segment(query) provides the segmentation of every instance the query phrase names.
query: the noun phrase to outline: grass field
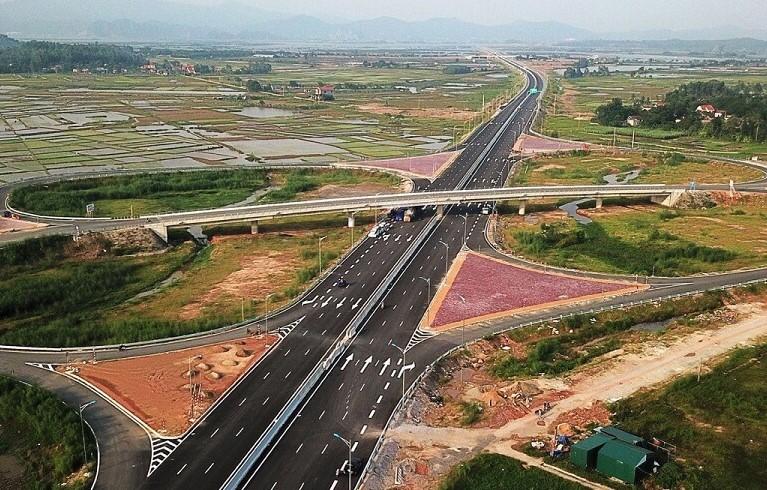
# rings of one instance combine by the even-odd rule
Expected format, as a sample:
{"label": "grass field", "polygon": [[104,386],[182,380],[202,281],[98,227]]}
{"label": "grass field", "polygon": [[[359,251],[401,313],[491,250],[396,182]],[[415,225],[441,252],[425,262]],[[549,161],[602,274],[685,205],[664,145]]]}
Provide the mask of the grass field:
{"label": "grass field", "polygon": [[[542,132],[549,135],[610,146],[613,144],[614,129],[591,122],[596,108],[614,98],[620,98],[629,103],[638,98],[645,97],[656,100],[686,82],[715,79],[734,84],[738,82],[755,83],[763,79],[767,70],[754,67],[747,72],[688,70],[671,69],[651,77],[632,77],[627,74],[613,74],[608,77],[587,77],[576,79],[566,79],[553,75],[550,81],[550,91],[545,98],[546,116],[543,121]],[[693,151],[703,151],[716,155],[734,158],[750,158],[755,155],[767,160],[767,144],[758,144],[712,139],[686,135],[680,132],[638,127],[635,131],[637,148],[667,151],[674,149]],[[630,147],[634,132],[633,128],[618,128],[615,132],[617,146]]]}
{"label": "grass field", "polygon": [[526,223],[515,217],[502,218],[502,241],[506,249],[551,265],[600,272],[648,275],[664,275],[677,276],[761,266],[767,264],[767,239],[763,233],[765,206],[762,198],[746,197],[739,203],[702,210],[668,210],[646,205],[606,208],[603,213],[593,215],[594,223],[578,226],[574,221],[561,219],[561,215],[545,214],[543,224]]}
{"label": "grass field", "polygon": [[[253,317],[265,312],[265,295],[273,294],[269,307],[278,307],[302,292],[318,274],[317,238],[323,235],[323,268],[329,267],[352,243],[351,231],[345,227],[345,216],[314,216],[292,220],[283,220],[263,225],[259,236],[222,236],[203,249],[196,247],[190,242],[183,242],[161,253],[124,256],[118,251],[111,252],[108,243],[99,238],[82,239],[76,247],[69,237],[55,237],[30,240],[0,248],[0,317],[0,344],[52,346],[72,346],[139,341],[201,331],[237,322],[242,316]],[[363,228],[358,226],[354,239],[360,238]],[[365,223],[365,217],[360,217],[357,223]]]}
{"label": "grass field", "polygon": [[765,384],[767,377],[767,344],[736,350],[698,381],[696,375],[685,376],[666,387],[641,393],[614,404],[615,419],[627,430],[650,439],[654,437],[675,445],[677,449],[673,462],[664,466],[654,481],[662,488],[731,488],[752,489],[763,488],[767,473],[764,463],[767,459],[767,391]]}
{"label": "grass field", "polygon": [[572,490],[584,488],[580,485],[563,479],[535,467],[527,468],[518,461],[503,455],[491,453],[484,453],[476,456],[467,462],[461,463],[452,468],[450,472],[439,486],[440,490],[486,490],[509,489]]}
{"label": "grass field", "polygon": [[11,202],[15,208],[43,215],[62,216],[84,216],[86,204],[95,203],[95,217],[117,217],[138,216],[156,213],[214,208],[239,203],[247,199],[250,204],[283,202],[295,199],[306,193],[327,185],[350,187],[366,184],[385,186],[394,190],[401,180],[387,173],[352,170],[321,170],[301,169],[285,171],[269,171],[256,169],[162,173],[83,179],[19,188],[13,192]]}
{"label": "grass field", "polygon": [[[63,487],[66,481],[66,488],[87,489],[90,478],[85,478],[83,472],[77,473],[83,466],[83,445],[79,418],[74,410],[64,405],[53,395],[37,387],[25,385],[0,375],[0,455],[3,459],[3,470],[11,473],[3,475],[4,488],[35,489],[50,489]],[[86,428],[86,441],[89,460],[86,469],[93,472],[93,458],[96,449],[91,433]]]}
{"label": "grass field", "polygon": [[[497,97],[509,97],[521,86],[522,76],[492,65],[468,74],[445,74],[442,69],[456,57],[395,56],[396,66],[376,68],[354,63],[356,54],[315,56],[310,59],[272,60],[272,73],[252,76],[215,75],[191,77],[176,76],[55,74],[32,76],[0,76],[0,182],[10,182],[54,171],[68,175],[81,168],[168,169],[184,166],[247,165],[246,156],[269,163],[292,164],[326,163],[427,154],[443,149],[460,139],[491,114]],[[320,82],[336,85],[335,102],[314,102],[309,95]],[[245,93],[245,84],[251,77],[274,87],[274,92]],[[266,140],[280,142],[280,148],[267,147]],[[30,105],[27,98],[34,97],[38,104]],[[232,60],[245,65],[249,60]]]}
{"label": "grass field", "polygon": [[682,162],[669,162],[655,154],[592,152],[585,155],[563,155],[550,157],[540,156],[524,164],[512,178],[512,184],[521,185],[592,185],[605,184],[604,176],[636,170],[641,170],[639,177],[630,181],[637,184],[687,184],[693,181],[697,183],[728,183],[730,179],[736,182],[745,182],[762,178],[765,173],[750,167],[722,162],[687,159]]}

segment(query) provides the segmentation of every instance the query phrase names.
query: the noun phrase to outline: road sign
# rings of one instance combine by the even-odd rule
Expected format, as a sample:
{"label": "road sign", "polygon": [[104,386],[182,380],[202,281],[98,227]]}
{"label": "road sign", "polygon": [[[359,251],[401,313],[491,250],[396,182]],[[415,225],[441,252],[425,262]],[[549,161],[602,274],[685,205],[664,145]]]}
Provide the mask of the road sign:
{"label": "road sign", "polygon": [[88,216],[92,216],[95,210],[95,205],[94,203],[90,203],[86,205],[86,213]]}

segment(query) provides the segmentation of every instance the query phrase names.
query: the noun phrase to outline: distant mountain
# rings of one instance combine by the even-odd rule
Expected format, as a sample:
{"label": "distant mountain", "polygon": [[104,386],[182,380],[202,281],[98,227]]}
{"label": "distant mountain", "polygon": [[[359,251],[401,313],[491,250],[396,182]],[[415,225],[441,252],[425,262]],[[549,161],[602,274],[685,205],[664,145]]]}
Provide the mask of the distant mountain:
{"label": "distant mountain", "polygon": [[651,31],[599,34],[558,22],[533,22],[519,21],[504,25],[485,26],[452,18],[439,18],[413,22],[387,17],[355,21],[331,20],[302,15],[288,15],[251,7],[238,0],[230,0],[215,6],[191,5],[165,0],[12,0],[0,4],[0,31],[22,39],[65,39],[74,40],[170,42],[217,41],[258,42],[262,41],[321,42],[430,43],[490,43],[519,42],[527,44],[552,44],[600,39],[609,40],[669,39],[692,40],[728,39],[736,37],[767,38],[767,31],[750,31],[735,27],[681,31]]}
{"label": "distant mountain", "polygon": [[750,38],[763,40],[767,40],[767,29],[749,29],[738,26],[721,26],[709,28],[675,30],[663,29],[622,32],[605,33],[598,36],[602,39],[609,40],[636,41],[651,41],[674,40],[697,41],[709,41],[727,39],[733,39]]}
{"label": "distant mountain", "polygon": [[623,51],[640,50],[657,53],[712,56],[717,57],[735,57],[750,56],[763,57],[767,56],[767,41],[750,38],[739,38],[737,39],[715,40],[694,40],[678,39],[638,41],[601,40],[572,41],[560,44],[564,47],[605,51]]}

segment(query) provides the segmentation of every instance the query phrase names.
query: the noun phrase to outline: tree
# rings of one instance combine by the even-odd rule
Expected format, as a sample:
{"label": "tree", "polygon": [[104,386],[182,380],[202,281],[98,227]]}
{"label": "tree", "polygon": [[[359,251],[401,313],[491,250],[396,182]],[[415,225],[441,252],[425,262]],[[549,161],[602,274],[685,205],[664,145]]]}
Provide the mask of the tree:
{"label": "tree", "polygon": [[597,108],[595,120],[600,124],[606,126],[625,126],[627,118],[637,113],[636,109],[629,107],[623,105],[623,101],[619,98],[614,98],[610,103],[601,106]]}

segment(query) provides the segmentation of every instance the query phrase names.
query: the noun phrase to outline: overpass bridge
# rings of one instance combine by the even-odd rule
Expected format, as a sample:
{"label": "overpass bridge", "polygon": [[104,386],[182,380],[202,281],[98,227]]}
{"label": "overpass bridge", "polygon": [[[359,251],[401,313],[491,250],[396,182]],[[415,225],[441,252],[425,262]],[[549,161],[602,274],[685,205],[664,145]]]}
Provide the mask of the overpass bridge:
{"label": "overpass bridge", "polygon": [[622,185],[565,186],[515,187],[423,192],[404,194],[383,194],[359,197],[324,199],[307,201],[225,208],[144,216],[144,226],[155,231],[159,236],[167,240],[169,229],[196,225],[244,222],[250,223],[253,232],[257,233],[259,221],[289,216],[340,212],[348,214],[348,227],[354,227],[354,213],[369,210],[409,207],[436,206],[438,214],[442,214],[448,205],[496,201],[519,201],[519,213],[524,215],[526,201],[534,199],[588,198],[597,199],[597,207],[601,207],[603,198],[622,197],[650,197],[660,203],[672,196],[678,196],[686,191],[685,186],[659,185]]}

